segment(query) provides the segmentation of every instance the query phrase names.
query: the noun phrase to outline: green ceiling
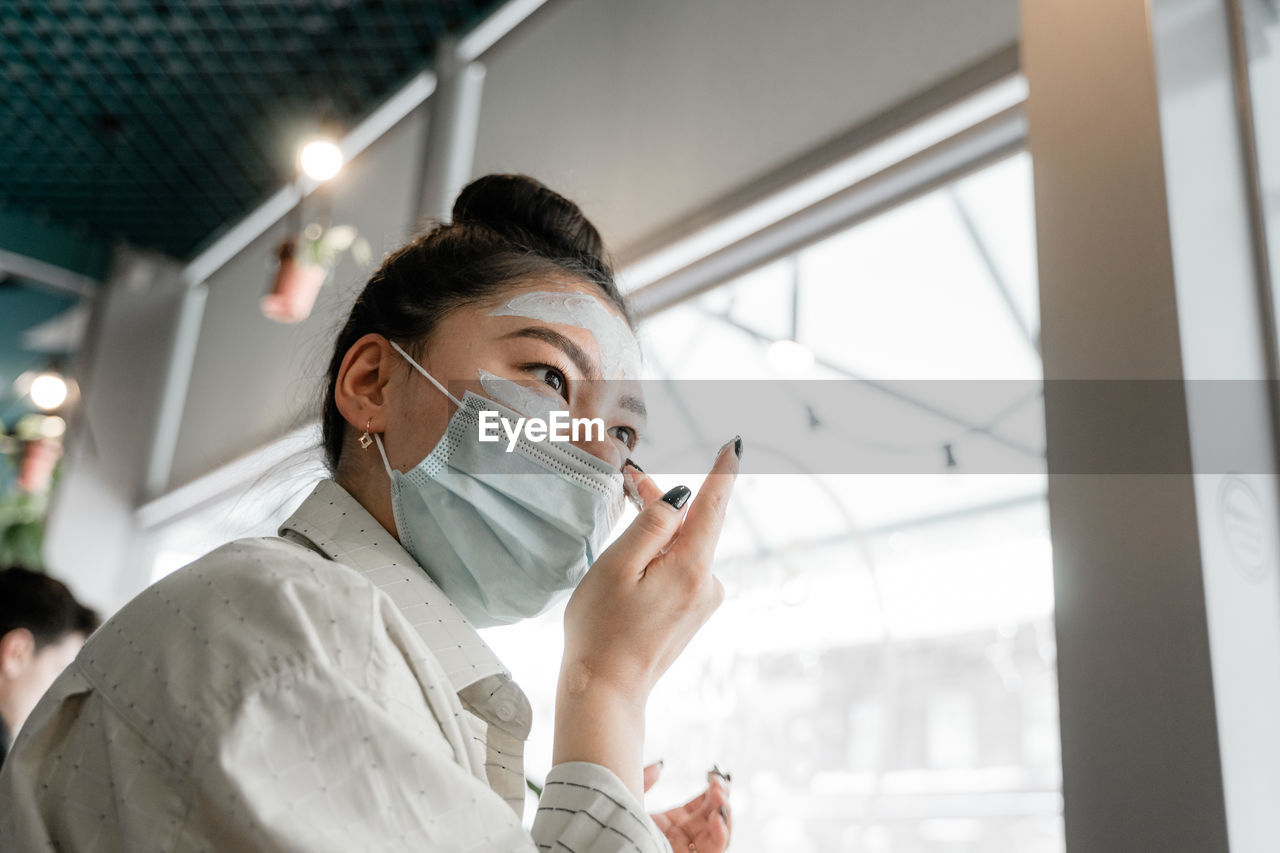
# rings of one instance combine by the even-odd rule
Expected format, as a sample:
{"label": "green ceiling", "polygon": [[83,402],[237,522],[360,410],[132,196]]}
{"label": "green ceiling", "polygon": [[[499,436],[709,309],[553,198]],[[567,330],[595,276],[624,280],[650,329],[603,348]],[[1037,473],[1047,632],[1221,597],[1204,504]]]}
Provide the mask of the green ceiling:
{"label": "green ceiling", "polygon": [[[292,178],[299,138],[323,124],[337,134],[351,128],[418,71],[430,65],[440,37],[466,31],[499,5],[495,0],[0,0],[0,249],[100,280],[106,276],[112,245],[120,241],[187,259]],[[31,407],[11,384],[23,371],[48,367],[58,357],[65,369],[76,353],[39,351],[24,342],[25,331],[74,307],[79,299],[0,272],[0,422],[11,422]]]}
{"label": "green ceiling", "polygon": [[[430,65],[434,46],[445,33],[464,31],[500,4],[487,0],[0,0],[0,247],[23,253],[23,240],[10,223],[28,222],[27,242],[41,224],[54,234],[71,235],[62,245],[69,254],[87,245],[108,246],[120,239],[185,259],[291,178],[298,137],[323,119],[349,129],[418,70]],[[40,233],[42,259],[57,262],[58,247]],[[62,262],[74,269],[76,257]]]}

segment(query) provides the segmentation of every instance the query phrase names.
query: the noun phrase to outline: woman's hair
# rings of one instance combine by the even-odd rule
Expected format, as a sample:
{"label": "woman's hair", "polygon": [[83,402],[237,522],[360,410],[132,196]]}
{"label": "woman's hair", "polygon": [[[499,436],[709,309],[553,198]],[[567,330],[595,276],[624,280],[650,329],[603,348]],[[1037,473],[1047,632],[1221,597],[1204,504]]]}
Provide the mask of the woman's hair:
{"label": "woman's hair", "polygon": [[487,175],[466,186],[454,204],[451,223],[437,225],[387,257],[365,285],[336,341],[328,372],[322,415],[323,446],[328,467],[336,473],[342,452],[346,422],[338,410],[334,396],[337,376],[346,352],[362,336],[376,332],[413,350],[428,338],[441,320],[453,309],[485,299],[513,282],[537,277],[572,276],[592,284],[634,324],[629,307],[619,291],[599,233],[577,205],[532,178],[521,175]]}

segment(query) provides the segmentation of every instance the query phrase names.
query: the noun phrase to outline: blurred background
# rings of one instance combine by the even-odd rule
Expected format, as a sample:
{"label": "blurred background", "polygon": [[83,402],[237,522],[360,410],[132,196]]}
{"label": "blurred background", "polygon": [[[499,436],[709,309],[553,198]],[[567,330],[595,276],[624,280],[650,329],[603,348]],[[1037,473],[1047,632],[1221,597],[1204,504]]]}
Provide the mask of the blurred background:
{"label": "blurred background", "polygon": [[[1275,576],[1276,309],[1270,274],[1280,267],[1280,8],[1273,0],[1097,2],[753,0],[254,0],[0,0],[0,562],[44,566],[107,615],[152,582],[233,537],[273,534],[321,475],[316,415],[332,336],[377,261],[447,210],[461,185],[487,172],[527,172],[578,202],[603,233],[640,316],[648,386],[674,411],[696,411],[703,384],[763,380],[783,393],[759,403],[762,416],[796,425],[787,440],[743,422],[744,470],[717,554],[728,600],[662,682],[649,708],[647,759],[666,761],[651,809],[697,794],[712,763],[733,772],[734,850],[1047,853],[1051,851],[1272,849],[1280,741],[1268,719],[1280,704],[1280,595]],[[1099,444],[1138,452],[1155,444],[1193,463],[1206,438],[1193,395],[1172,421],[1057,408],[1050,379],[1259,380],[1258,406],[1236,420],[1231,442],[1258,448],[1257,468],[1076,477],[1064,461]],[[536,783],[549,771],[561,608],[485,635],[535,704],[526,768]],[[661,482],[696,484],[723,436],[692,415],[680,442],[642,447],[636,459]],[[858,416],[833,415],[835,387],[860,389]],[[857,453],[859,469],[799,462],[825,451]]]}

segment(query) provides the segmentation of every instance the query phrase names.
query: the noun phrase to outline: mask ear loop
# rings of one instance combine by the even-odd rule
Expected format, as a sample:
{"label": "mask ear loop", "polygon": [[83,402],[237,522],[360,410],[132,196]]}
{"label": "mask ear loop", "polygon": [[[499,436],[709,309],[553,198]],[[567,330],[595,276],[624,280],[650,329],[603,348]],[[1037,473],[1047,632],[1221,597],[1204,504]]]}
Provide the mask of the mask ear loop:
{"label": "mask ear loop", "polygon": [[[414,368],[452,401],[460,409],[464,408],[462,402],[447,390],[448,389],[432,376],[398,344],[394,341],[388,339],[389,345],[407,360]],[[393,471],[386,454],[379,434],[374,434],[373,438],[378,448],[380,456],[389,479],[394,480]]]}
{"label": "mask ear loop", "polygon": [[448,391],[448,389],[433,377],[402,348],[395,342],[389,340],[390,345],[400,354],[420,373],[455,403],[459,409],[463,408],[462,402]]}
{"label": "mask ear loop", "polygon": [[376,444],[386,472],[389,478],[394,481],[393,472],[381,441],[380,434],[374,434],[373,438]]}

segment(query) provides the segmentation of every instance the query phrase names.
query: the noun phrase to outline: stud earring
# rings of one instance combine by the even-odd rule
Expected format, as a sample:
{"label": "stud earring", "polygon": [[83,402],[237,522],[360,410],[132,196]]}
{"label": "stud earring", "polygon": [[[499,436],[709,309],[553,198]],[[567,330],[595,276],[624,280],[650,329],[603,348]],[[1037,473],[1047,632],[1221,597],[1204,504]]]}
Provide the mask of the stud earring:
{"label": "stud earring", "polygon": [[373,443],[370,434],[371,419],[367,421],[365,430],[358,440],[362,449],[366,449]]}

